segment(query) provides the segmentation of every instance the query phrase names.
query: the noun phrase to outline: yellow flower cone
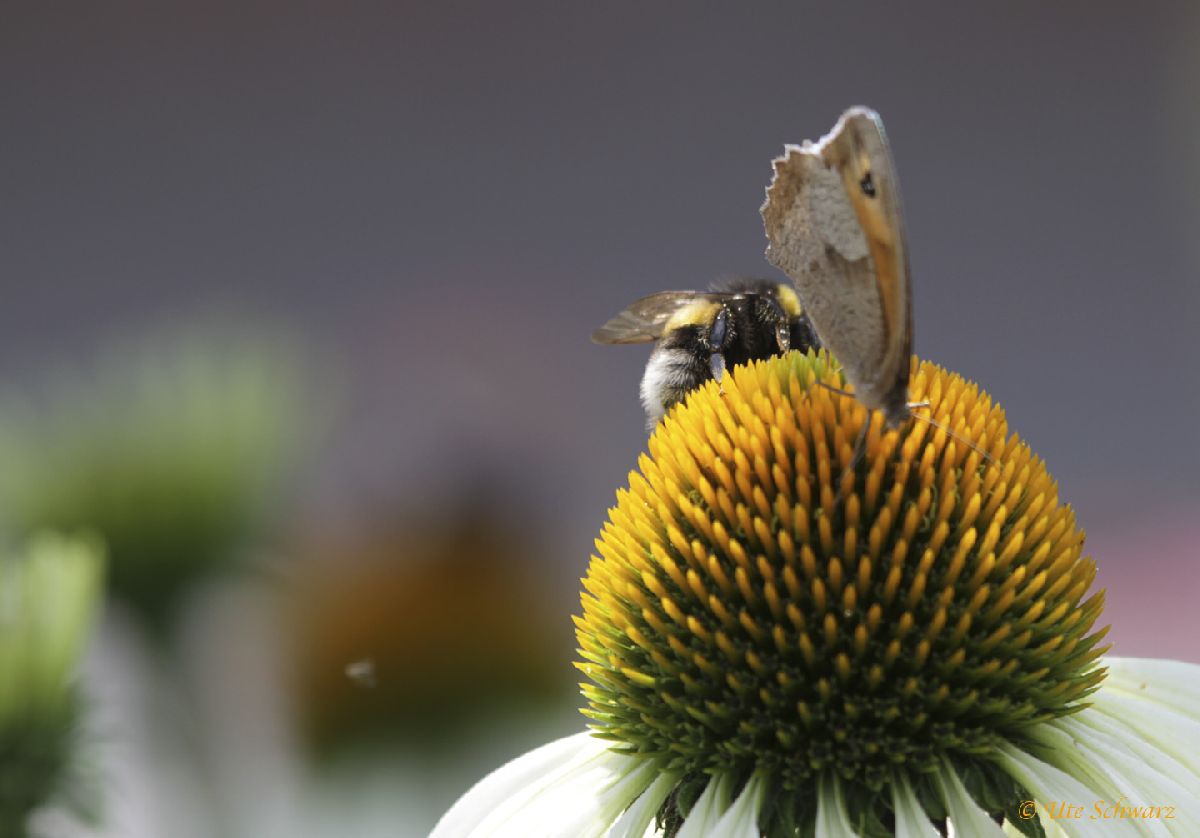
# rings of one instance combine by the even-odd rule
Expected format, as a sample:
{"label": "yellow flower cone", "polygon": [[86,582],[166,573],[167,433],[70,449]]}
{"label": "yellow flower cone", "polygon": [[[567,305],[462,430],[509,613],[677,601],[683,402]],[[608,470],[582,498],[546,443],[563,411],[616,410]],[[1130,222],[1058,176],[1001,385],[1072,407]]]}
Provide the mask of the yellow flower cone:
{"label": "yellow flower cone", "polygon": [[[928,362],[914,365],[910,396],[927,403],[901,430],[889,431],[852,398],[815,383],[845,386],[826,358],[793,354],[735,369],[720,388],[710,383],[661,422],[600,536],[587,577],[577,629],[591,731],[521,757],[481,782],[449,811],[433,835],[933,836],[943,822],[958,835],[1092,833],[1101,820],[1106,834],[1200,834],[1200,698],[1200,666],[1101,658],[1103,593],[1090,591],[1096,565],[1082,554],[1083,534],[1042,463],[1008,428],[1002,410],[972,384]],[[1055,800],[1085,808],[1083,818],[1056,817]]]}

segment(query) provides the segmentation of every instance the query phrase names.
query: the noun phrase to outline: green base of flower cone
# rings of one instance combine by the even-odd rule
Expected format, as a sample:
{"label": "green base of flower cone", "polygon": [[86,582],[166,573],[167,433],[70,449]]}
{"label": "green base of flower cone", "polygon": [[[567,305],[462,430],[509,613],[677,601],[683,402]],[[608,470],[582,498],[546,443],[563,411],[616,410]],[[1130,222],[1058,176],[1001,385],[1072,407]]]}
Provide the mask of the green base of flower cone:
{"label": "green base of flower cone", "polygon": [[[1081,555],[1083,536],[1043,464],[1008,428],[1002,411],[972,384],[932,364],[914,362],[910,398],[928,404],[895,433],[853,399],[814,382],[846,387],[825,356],[791,355],[734,369],[722,386],[704,386],[661,422],[604,529],[584,584],[583,615],[577,622],[589,717],[598,736],[683,778],[663,808],[665,818],[684,814],[711,776],[725,776],[736,790],[756,775],[770,788],[761,825],[769,835],[811,829],[819,784],[836,779],[854,826],[863,835],[888,835],[895,782],[909,784],[930,817],[940,818],[937,774],[947,763],[985,810],[1000,816],[1024,800],[1019,786],[992,760],[1001,742],[1021,745],[1030,726],[1078,711],[1105,676],[1096,664],[1104,631],[1092,631],[1103,604],[1102,592],[1088,596],[1096,566]],[[855,442],[870,419],[861,447]]]}

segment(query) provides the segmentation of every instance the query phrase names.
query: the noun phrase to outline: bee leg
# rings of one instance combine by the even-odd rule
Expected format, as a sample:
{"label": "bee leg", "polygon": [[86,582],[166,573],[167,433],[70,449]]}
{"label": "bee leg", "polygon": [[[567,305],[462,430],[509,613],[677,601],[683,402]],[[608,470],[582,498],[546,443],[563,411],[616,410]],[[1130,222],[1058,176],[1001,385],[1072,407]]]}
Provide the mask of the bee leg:
{"label": "bee leg", "polygon": [[710,353],[710,369],[713,378],[718,384],[723,395],[722,379],[725,371],[725,359],[723,353],[723,348],[728,336],[730,312],[722,305],[710,328],[707,340]]}
{"label": "bee leg", "polygon": [[710,369],[713,378],[718,384],[721,393],[723,394],[723,388],[722,381],[725,370],[725,359],[723,353],[719,351],[713,351],[710,356]]}
{"label": "bee leg", "polygon": [[773,312],[775,325],[775,335],[778,348],[781,354],[788,352],[790,348],[791,328],[787,315],[778,301],[773,298],[768,298],[768,303]]}
{"label": "bee leg", "polygon": [[790,326],[785,322],[781,322],[776,325],[775,331],[777,343],[780,353],[785,353],[789,351],[790,347]]}

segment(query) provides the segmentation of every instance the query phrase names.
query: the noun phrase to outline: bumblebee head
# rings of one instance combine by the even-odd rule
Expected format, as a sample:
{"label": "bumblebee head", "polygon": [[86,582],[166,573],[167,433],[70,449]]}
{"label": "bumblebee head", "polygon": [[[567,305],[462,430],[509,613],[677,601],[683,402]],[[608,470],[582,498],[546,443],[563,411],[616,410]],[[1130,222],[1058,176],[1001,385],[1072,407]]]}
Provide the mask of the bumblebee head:
{"label": "bumblebee head", "polygon": [[720,383],[725,371],[725,351],[736,338],[736,328],[732,323],[731,305],[735,304],[737,297],[726,300],[701,299],[682,307],[666,324],[665,334],[693,331],[699,337],[700,348],[708,354],[709,369],[713,379]]}

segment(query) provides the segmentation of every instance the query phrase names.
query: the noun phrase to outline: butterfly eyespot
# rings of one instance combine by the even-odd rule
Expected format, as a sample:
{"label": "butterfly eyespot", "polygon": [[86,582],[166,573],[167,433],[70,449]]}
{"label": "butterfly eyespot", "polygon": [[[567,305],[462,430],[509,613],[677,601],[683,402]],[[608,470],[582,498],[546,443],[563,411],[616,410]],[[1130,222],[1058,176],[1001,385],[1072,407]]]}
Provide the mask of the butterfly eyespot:
{"label": "butterfly eyespot", "polygon": [[871,172],[868,170],[860,181],[860,188],[865,195],[869,197],[875,197],[876,191]]}

